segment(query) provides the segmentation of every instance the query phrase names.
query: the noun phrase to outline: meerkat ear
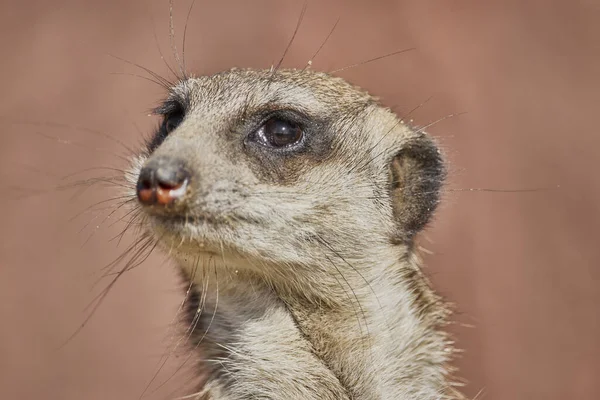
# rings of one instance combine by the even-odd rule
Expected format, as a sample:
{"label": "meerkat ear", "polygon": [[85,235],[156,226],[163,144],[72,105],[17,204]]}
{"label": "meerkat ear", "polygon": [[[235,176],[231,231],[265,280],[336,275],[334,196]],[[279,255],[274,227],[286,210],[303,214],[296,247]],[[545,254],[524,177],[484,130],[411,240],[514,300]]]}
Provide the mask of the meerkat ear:
{"label": "meerkat ear", "polygon": [[394,215],[399,231],[398,239],[406,241],[412,239],[427,224],[436,208],[440,198],[440,192],[446,173],[441,154],[434,142],[426,134],[422,134],[417,137],[410,139],[394,157],[391,162],[391,193]]}

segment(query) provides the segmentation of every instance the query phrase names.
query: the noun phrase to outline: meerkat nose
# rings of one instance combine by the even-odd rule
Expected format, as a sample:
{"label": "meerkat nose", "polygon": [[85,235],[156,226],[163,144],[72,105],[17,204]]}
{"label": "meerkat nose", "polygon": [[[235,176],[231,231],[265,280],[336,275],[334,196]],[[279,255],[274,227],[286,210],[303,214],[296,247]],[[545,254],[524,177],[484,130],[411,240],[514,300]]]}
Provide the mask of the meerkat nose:
{"label": "meerkat nose", "polygon": [[182,161],[177,159],[163,157],[152,160],[145,165],[140,172],[137,185],[137,195],[140,202],[146,205],[153,205],[166,206],[171,204],[185,196],[190,176]]}

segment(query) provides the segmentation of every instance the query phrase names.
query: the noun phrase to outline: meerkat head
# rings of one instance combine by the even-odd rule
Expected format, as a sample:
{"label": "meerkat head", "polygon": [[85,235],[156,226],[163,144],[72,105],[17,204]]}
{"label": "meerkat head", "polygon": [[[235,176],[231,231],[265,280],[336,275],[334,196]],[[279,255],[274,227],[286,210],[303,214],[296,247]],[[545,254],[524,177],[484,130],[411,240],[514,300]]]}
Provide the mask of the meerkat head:
{"label": "meerkat head", "polygon": [[406,248],[429,219],[437,204],[444,171],[439,150],[425,134],[406,125],[368,94],[336,77],[307,70],[256,71],[235,69],[211,76],[188,78],[174,86],[165,102],[155,111],[163,117],[161,125],[134,164],[136,192],[148,227],[178,260],[210,259],[227,267],[252,269],[273,279],[301,275],[306,271],[315,277],[317,265],[325,265],[331,251],[354,261],[378,261],[383,249]]}

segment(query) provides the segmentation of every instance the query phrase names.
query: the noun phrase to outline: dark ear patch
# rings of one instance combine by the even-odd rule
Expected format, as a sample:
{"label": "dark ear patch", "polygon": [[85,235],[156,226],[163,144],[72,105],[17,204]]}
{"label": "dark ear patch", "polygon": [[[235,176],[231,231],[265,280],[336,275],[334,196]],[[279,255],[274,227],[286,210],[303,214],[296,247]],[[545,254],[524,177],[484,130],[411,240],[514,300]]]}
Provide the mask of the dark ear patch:
{"label": "dark ear patch", "polygon": [[394,239],[411,240],[428,223],[439,202],[441,188],[446,174],[441,154],[432,140],[424,135],[411,139],[395,156],[391,162],[391,193],[394,213],[400,236]]}

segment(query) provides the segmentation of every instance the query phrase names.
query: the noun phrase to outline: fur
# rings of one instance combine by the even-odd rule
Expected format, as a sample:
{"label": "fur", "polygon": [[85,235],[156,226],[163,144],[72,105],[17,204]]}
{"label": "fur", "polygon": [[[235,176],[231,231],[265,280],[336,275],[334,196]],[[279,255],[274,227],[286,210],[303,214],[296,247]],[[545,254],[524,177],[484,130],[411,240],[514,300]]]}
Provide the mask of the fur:
{"label": "fur", "polygon": [[[144,209],[144,225],[178,264],[192,287],[194,300],[188,312],[203,381],[194,398],[220,400],[259,399],[415,399],[462,399],[452,382],[449,364],[454,351],[444,330],[449,312],[420,271],[420,262],[414,250],[414,237],[428,222],[438,202],[445,171],[442,158],[432,138],[404,123],[367,93],[336,77],[308,70],[232,70],[209,76],[187,78],[171,89],[167,104],[183,113],[182,122],[168,135],[161,129],[134,161],[129,174],[132,188],[142,167],[155,157],[170,157],[184,162],[193,173],[186,197],[170,210]],[[248,140],[252,134],[271,113],[287,113],[301,121],[305,135],[302,150],[285,152],[266,149]]]}

